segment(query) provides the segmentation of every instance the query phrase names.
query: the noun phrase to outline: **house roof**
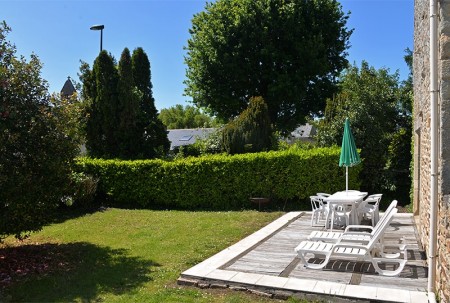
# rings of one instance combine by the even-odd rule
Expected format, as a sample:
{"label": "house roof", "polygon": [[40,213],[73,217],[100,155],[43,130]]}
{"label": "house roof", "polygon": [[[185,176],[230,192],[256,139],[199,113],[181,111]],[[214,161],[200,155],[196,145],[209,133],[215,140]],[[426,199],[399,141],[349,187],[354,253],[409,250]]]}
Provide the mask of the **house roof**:
{"label": "house roof", "polygon": [[289,134],[288,140],[293,140],[291,141],[297,140],[301,140],[312,139],[316,134],[316,127],[308,123],[305,124],[298,127],[293,131]]}
{"label": "house roof", "polygon": [[177,147],[182,146],[193,144],[199,138],[203,139],[207,137],[217,129],[215,128],[197,128],[195,129],[174,129],[168,130],[168,138],[171,143],[170,149],[172,150]]}
{"label": "house roof", "polygon": [[66,96],[64,97],[68,97],[74,94],[73,93],[77,92],[76,91],[70,78],[69,76],[68,78],[64,84],[62,89],[61,90],[61,95]]}

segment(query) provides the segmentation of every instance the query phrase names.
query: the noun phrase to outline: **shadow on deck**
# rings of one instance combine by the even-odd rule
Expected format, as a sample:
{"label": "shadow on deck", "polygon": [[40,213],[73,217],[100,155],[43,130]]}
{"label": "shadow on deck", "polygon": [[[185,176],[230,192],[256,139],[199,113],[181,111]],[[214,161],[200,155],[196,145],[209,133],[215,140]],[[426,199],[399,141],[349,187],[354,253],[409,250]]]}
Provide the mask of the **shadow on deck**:
{"label": "shadow on deck", "polygon": [[321,227],[310,227],[310,212],[290,212],[260,230],[181,274],[177,284],[203,287],[228,288],[238,290],[245,290],[268,297],[285,299],[291,296],[308,299],[340,301],[381,302],[428,302],[427,291],[427,274],[426,259],[415,226],[412,214],[397,214],[385,234],[385,242],[408,244],[408,262],[401,274],[396,277],[379,276],[370,263],[344,260],[333,260],[322,270],[306,269],[294,251],[295,247],[309,235],[311,231]]}

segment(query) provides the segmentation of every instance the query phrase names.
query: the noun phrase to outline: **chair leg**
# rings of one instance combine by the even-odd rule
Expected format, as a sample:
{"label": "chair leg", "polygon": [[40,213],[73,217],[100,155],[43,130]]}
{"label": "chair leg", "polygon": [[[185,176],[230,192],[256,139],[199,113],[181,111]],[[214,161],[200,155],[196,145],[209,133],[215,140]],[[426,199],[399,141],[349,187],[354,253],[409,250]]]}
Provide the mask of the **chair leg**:
{"label": "chair leg", "polygon": [[[372,260],[370,260],[375,269],[380,275],[389,276],[396,276],[400,274],[403,270],[407,262],[407,245],[400,245],[399,247],[400,253],[399,251],[398,255],[403,254],[403,259],[392,258],[398,254],[386,255],[390,257],[387,258],[369,258]],[[384,270],[379,267],[378,263],[394,263],[398,264],[398,268],[395,270]]]}
{"label": "chair leg", "polygon": [[[311,269],[323,269],[328,263],[330,258],[330,254],[328,253],[324,254],[324,258],[325,257],[323,262],[319,264],[310,263],[306,261],[305,255],[313,252],[305,251],[298,251],[298,257],[299,255],[305,267]],[[316,257],[316,255],[314,252],[314,257]]]}
{"label": "chair leg", "polygon": [[334,231],[333,230],[334,224],[335,215],[335,212],[333,211],[331,218],[330,225],[330,232]]}
{"label": "chair leg", "polygon": [[377,209],[374,211],[375,225],[372,226],[374,226],[378,223],[379,219],[379,210]]}
{"label": "chair leg", "polygon": [[330,220],[329,222],[330,218],[330,215],[331,211],[329,211],[326,213],[325,224],[325,229],[331,228],[330,227]]}

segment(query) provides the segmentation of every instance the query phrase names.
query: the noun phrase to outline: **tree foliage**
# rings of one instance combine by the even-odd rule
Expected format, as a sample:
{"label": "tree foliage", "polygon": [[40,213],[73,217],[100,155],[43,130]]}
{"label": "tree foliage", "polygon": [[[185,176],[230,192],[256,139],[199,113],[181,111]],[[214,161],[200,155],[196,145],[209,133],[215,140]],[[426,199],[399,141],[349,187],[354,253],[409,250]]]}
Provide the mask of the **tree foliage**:
{"label": "tree foliage", "polygon": [[53,108],[50,104],[46,81],[42,79],[40,74],[42,65],[37,56],[33,54],[28,62],[24,57],[16,57],[16,47],[5,39],[10,30],[4,21],[0,26],[0,189],[0,239],[8,235],[13,234],[20,238],[25,233],[38,230],[51,219],[51,211],[60,204],[61,199],[66,192],[70,181],[70,166],[76,153],[76,146],[72,140],[63,133],[61,125],[65,121],[58,121]]}
{"label": "tree foliage", "polygon": [[150,62],[147,55],[143,49],[141,47],[134,49],[132,56],[132,71],[134,84],[141,94],[140,103],[141,112],[140,125],[144,130],[144,139],[142,147],[142,151],[145,158],[151,158],[163,156],[167,153],[170,147],[170,142],[167,137],[167,132],[165,127],[162,122],[158,119],[158,112],[155,106],[155,101],[152,94],[151,71],[150,66]]}
{"label": "tree foliage", "polygon": [[392,134],[392,139],[388,148],[388,156],[386,169],[389,188],[396,193],[397,197],[406,204],[408,204],[412,187],[411,170],[413,149],[412,117],[413,95],[413,69],[412,65],[413,55],[411,50],[408,48],[405,50],[406,54],[404,57],[405,61],[409,68],[409,74],[407,79],[402,82],[399,89],[398,116],[397,122],[398,126],[396,132]]}
{"label": "tree foliage", "polygon": [[259,152],[265,150],[269,150],[272,144],[272,133],[271,124],[266,103],[262,97],[254,97],[250,99],[248,108],[241,113],[235,120],[227,124],[223,130],[223,146],[227,153],[234,154],[249,152]]}
{"label": "tree foliage", "polygon": [[334,0],[313,0],[309,1],[297,0],[219,0],[212,3],[207,3],[204,11],[195,15],[192,22],[185,61],[187,65],[186,95],[191,96],[196,105],[207,109],[214,115],[226,121],[240,114],[247,107],[250,96],[262,96],[267,104],[270,118],[278,130],[291,130],[304,121],[306,116],[320,112],[324,107],[324,100],[334,92],[338,74],[347,66],[348,62],[345,57],[351,31],[346,28],[348,16],[343,13],[340,4]]}
{"label": "tree foliage", "polygon": [[152,158],[165,155],[170,147],[165,128],[161,121],[157,119],[158,113],[155,106],[151,88],[150,71],[150,64],[147,56],[142,48],[134,49],[132,56],[126,47],[121,56],[117,67],[113,57],[103,50],[96,59],[92,71],[87,63],[82,62],[80,69],[80,79],[83,84],[82,96],[90,105],[86,127],[86,134],[87,148],[90,155],[96,157],[129,159],[144,158]]}
{"label": "tree foliage", "polygon": [[85,127],[87,119],[86,120],[86,115],[88,104],[84,102],[78,97],[78,93],[74,93],[73,95],[67,97],[60,94],[55,93],[51,95],[50,100],[53,106],[53,112],[56,116],[59,121],[65,121],[59,125],[62,131],[75,142],[79,146],[85,144],[86,131]]}
{"label": "tree foliage", "polygon": [[[323,146],[337,145],[341,143],[345,117],[349,117],[357,147],[361,149],[361,156],[364,160],[364,168],[361,173],[362,183],[362,189],[369,192],[382,192],[387,189],[395,189],[395,180],[390,177],[389,167],[390,159],[396,162],[395,166],[408,170],[410,158],[409,148],[405,154],[409,155],[409,159],[398,161],[399,151],[410,143],[410,126],[411,116],[408,112],[404,93],[400,84],[398,72],[390,74],[388,69],[382,68],[378,70],[370,66],[367,62],[363,61],[360,68],[355,65],[348,68],[343,75],[339,93],[332,98],[327,100],[327,105],[325,111],[325,117],[319,124],[317,142]],[[396,153],[395,157],[392,153]]]}
{"label": "tree foliage", "polygon": [[218,125],[215,119],[208,115],[204,113],[198,108],[194,106],[186,105],[184,108],[182,104],[178,104],[172,107],[160,110],[159,118],[168,129],[186,129],[191,128],[214,127]]}
{"label": "tree foliage", "polygon": [[132,71],[132,64],[130,52],[128,48],[125,48],[121,55],[118,66],[119,80],[118,84],[119,102],[119,123],[118,134],[119,148],[118,155],[120,158],[129,159],[136,157],[139,152],[139,147],[143,138],[142,133],[139,129],[139,120],[140,108],[139,99],[141,95],[138,90],[135,89]]}
{"label": "tree foliage", "polygon": [[89,112],[89,118],[87,122],[87,129],[86,136],[88,153],[94,157],[104,157],[109,158],[118,156],[118,150],[119,142],[118,137],[119,115],[119,110],[118,87],[119,77],[114,60],[104,49],[96,59],[93,67],[91,80],[93,80],[92,89],[90,90],[92,103]]}

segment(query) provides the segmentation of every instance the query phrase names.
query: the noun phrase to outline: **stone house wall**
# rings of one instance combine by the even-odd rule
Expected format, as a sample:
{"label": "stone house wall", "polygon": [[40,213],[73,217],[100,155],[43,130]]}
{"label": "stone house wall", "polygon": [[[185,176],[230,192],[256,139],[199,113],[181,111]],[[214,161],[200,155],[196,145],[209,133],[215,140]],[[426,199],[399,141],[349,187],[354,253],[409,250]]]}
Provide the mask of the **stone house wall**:
{"label": "stone house wall", "polygon": [[[429,84],[430,78],[429,55],[429,37],[430,33],[429,26],[430,19],[429,6],[429,0],[415,0],[414,27],[414,58],[413,62],[414,82],[414,187],[413,195],[414,211],[416,217],[417,227],[423,245],[428,255],[430,221],[430,201],[431,169],[430,128],[431,124],[430,111],[430,97]],[[450,0],[439,0],[438,11],[438,18],[439,22],[438,31],[439,46],[438,51],[438,67],[439,91],[438,95],[439,135],[439,142],[438,221],[436,287],[436,293],[442,302],[450,302],[450,164]]]}

